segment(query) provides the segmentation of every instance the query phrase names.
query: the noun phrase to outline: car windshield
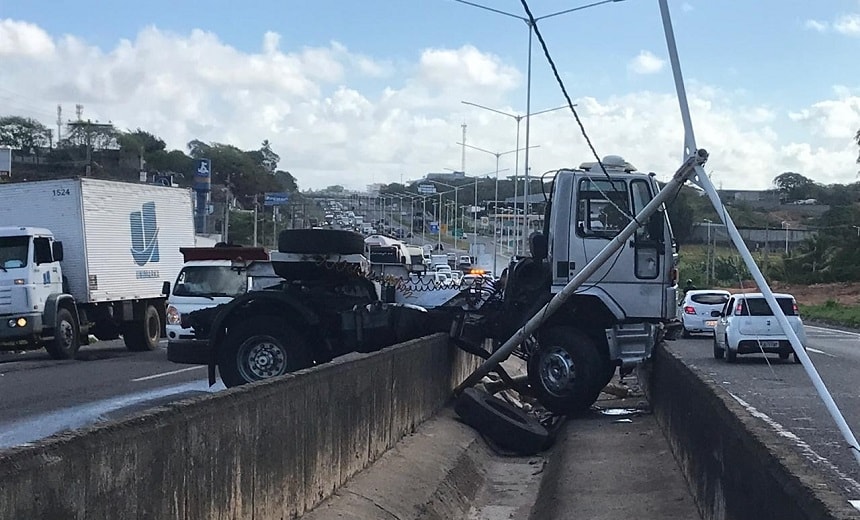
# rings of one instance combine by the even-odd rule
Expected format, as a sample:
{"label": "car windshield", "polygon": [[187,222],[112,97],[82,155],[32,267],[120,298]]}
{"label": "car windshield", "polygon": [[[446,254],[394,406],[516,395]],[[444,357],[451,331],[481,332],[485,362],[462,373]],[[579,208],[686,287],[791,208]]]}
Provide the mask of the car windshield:
{"label": "car windshield", "polygon": [[728,301],[729,297],[727,294],[715,293],[702,293],[700,294],[694,294],[690,296],[691,302],[699,304],[710,305],[724,305]]}
{"label": "car windshield", "polygon": [[28,258],[28,250],[30,237],[26,236],[13,236],[9,237],[0,237],[0,267],[6,270],[10,269],[27,267]]}
{"label": "car windshield", "polygon": [[[739,304],[740,310],[735,314],[746,316],[774,316],[765,300],[762,296],[761,298],[746,298],[741,300]],[[781,297],[776,299],[785,316],[793,316],[797,314],[795,309],[794,300],[790,298]]]}
{"label": "car windshield", "polygon": [[227,266],[189,266],[182,269],[173,292],[174,296],[189,296],[212,297],[218,296],[235,297],[245,293],[247,286],[247,275],[245,270],[240,270]]}

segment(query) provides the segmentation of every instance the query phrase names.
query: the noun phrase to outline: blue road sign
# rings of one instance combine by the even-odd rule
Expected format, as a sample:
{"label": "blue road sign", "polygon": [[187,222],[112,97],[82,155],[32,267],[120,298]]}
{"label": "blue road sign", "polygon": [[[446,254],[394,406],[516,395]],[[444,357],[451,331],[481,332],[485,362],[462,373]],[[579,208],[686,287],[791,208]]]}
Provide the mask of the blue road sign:
{"label": "blue road sign", "polygon": [[437,222],[430,222],[429,226],[430,232],[431,233],[435,234],[439,233],[439,223]]}
{"label": "blue road sign", "polygon": [[273,192],[271,193],[265,193],[264,206],[273,206],[284,205],[288,204],[289,200],[289,193],[283,192]]}

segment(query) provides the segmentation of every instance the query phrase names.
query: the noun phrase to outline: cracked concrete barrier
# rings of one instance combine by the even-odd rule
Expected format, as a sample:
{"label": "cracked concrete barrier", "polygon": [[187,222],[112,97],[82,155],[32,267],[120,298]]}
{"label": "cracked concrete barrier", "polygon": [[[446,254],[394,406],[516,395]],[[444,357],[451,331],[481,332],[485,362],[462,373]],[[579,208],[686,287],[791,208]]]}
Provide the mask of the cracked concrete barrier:
{"label": "cracked concrete barrier", "polygon": [[657,348],[653,360],[643,372],[654,413],[688,482],[700,513],[704,519],[758,520],[765,519],[791,520],[860,518],[860,514],[826,483],[823,477],[804,464],[795,446],[752,415],[702,371],[687,365],[667,348]]}
{"label": "cracked concrete barrier", "polygon": [[154,409],[130,418],[60,435],[29,445],[0,452],[0,518],[88,519],[93,518],[154,519],[280,519],[298,516],[314,507],[355,474],[364,469],[451,399],[451,390],[474,369],[478,360],[449,344],[446,334],[438,334],[367,354],[352,354],[315,368]]}

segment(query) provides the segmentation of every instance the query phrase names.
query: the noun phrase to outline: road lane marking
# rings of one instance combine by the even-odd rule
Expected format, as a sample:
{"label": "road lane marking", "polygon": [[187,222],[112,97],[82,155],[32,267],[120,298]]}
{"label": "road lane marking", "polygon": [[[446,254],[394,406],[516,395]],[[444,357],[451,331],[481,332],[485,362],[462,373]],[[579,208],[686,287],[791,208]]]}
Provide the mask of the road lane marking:
{"label": "road lane marking", "polygon": [[205,367],[201,365],[176,370],[158,374],[138,378],[130,380],[133,382],[139,382],[163,377],[198,369]]}
{"label": "road lane marking", "polygon": [[828,459],[820,455],[808,444],[795,434],[766,414],[757,409],[733,393],[727,392],[733,398],[754,417],[761,420],[768,425],[780,436],[792,441],[811,462],[825,466],[833,472],[845,483],[851,486],[853,493],[860,493],[860,483],[850,477],[842,472]]}
{"label": "road lane marking", "polygon": [[860,333],[840,330],[827,328],[823,327],[819,327],[808,325],[803,326],[808,330],[813,330],[830,333],[846,335],[856,337],[860,337]]}
{"label": "road lane marking", "polygon": [[811,348],[807,347],[807,351],[835,358],[839,356],[837,356],[829,353],[813,348]]}

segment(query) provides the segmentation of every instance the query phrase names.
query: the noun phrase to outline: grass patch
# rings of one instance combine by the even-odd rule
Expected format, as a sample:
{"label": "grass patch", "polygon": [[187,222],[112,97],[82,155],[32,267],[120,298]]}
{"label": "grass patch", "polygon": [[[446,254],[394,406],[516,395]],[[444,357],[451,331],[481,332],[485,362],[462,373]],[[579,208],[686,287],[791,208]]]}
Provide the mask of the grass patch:
{"label": "grass patch", "polygon": [[823,304],[815,305],[799,305],[801,316],[805,319],[813,320],[831,324],[844,326],[854,328],[860,328],[860,305],[847,305],[833,300],[829,300]]}

